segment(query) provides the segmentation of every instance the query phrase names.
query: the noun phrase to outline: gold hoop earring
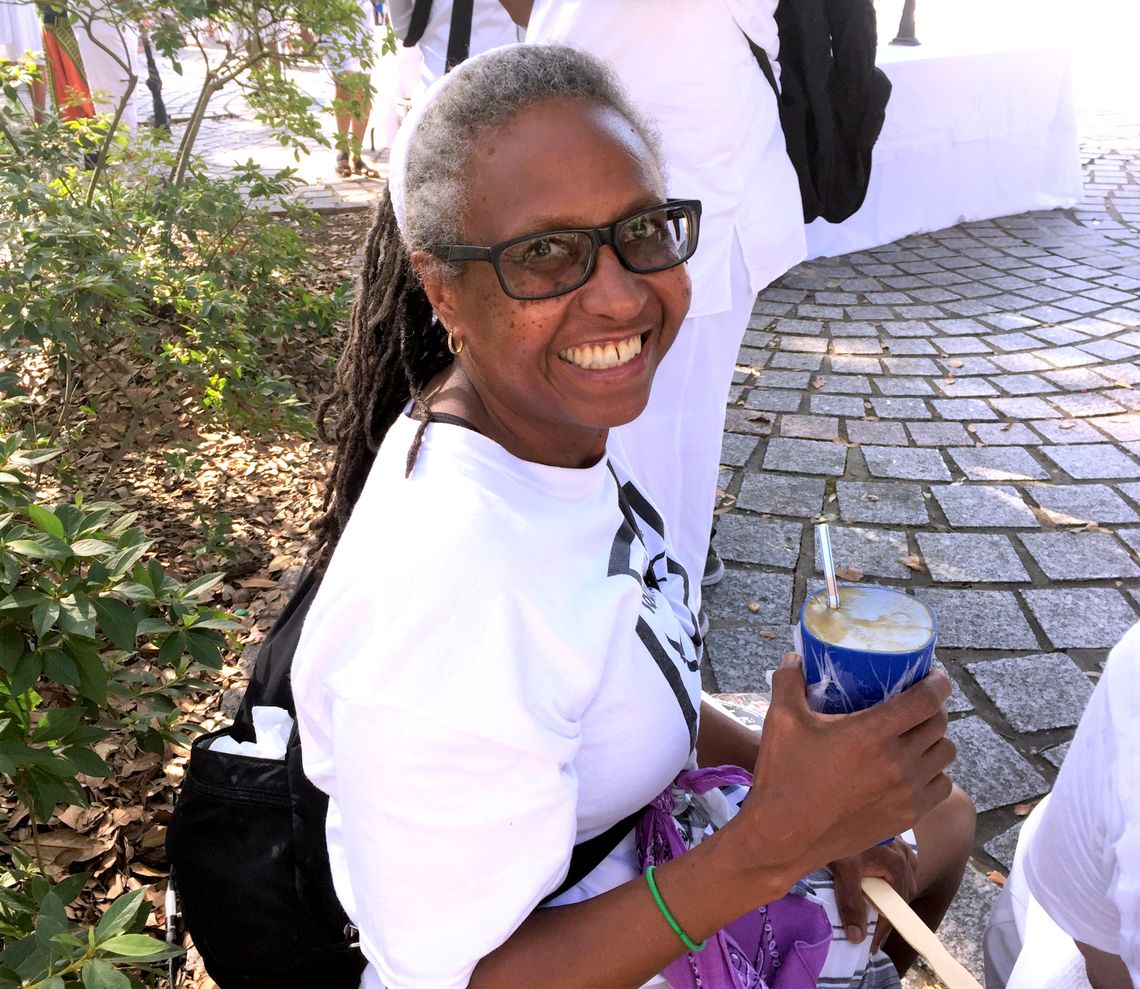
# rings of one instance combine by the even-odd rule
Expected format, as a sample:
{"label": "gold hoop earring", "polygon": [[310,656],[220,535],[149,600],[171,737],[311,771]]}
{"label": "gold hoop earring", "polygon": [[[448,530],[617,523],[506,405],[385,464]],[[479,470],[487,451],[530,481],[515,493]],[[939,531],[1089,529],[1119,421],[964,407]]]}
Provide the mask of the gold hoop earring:
{"label": "gold hoop earring", "polygon": [[452,355],[457,356],[462,352],[465,346],[465,340],[461,338],[456,342],[453,332],[449,329],[447,333],[446,341],[448,350]]}

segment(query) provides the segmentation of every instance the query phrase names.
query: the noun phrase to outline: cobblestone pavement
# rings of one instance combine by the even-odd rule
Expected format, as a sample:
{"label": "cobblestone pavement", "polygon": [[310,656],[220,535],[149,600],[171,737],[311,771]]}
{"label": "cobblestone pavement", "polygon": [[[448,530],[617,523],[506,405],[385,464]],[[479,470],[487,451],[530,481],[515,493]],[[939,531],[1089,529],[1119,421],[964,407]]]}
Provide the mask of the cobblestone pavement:
{"label": "cobblestone pavement", "polygon": [[[960,225],[865,252],[802,264],[763,293],[756,303],[730,396],[720,485],[731,508],[721,516],[716,543],[727,564],[727,577],[706,596],[711,621],[707,688],[721,692],[756,692],[790,643],[790,625],[806,595],[820,586],[811,523],[830,520],[838,565],[863,571],[865,581],[908,590],[931,603],[940,621],[939,659],[955,684],[950,732],[960,752],[952,775],[976,800],[980,813],[975,860],[942,934],[957,955],[981,978],[981,931],[998,888],[983,873],[1009,868],[1023,806],[1048,792],[1109,647],[1140,617],[1140,122],[1134,113],[1090,115],[1082,115],[1087,196],[1077,207]],[[239,95],[223,92],[203,129],[198,148],[218,172],[250,156],[269,167],[299,166],[304,183],[297,198],[318,209],[366,206],[380,191],[382,181],[334,178],[331,151],[296,160],[249,113]],[[186,116],[199,66],[188,57],[184,77],[167,77],[166,100],[175,118]],[[304,87],[324,104],[332,97],[328,76],[314,72],[301,76]]]}
{"label": "cobblestone pavement", "polygon": [[940,621],[938,657],[954,682],[950,734],[959,749],[952,775],[973,797],[980,811],[977,853],[947,935],[980,977],[980,934],[997,888],[981,872],[1009,868],[1019,826],[1018,805],[1033,802],[1049,790],[1108,650],[1140,616],[1140,127],[1118,119],[1097,120],[1085,152],[1086,198],[1077,207],[960,225],[864,252],[802,264],[763,293],[756,303],[730,398],[720,486],[732,507],[720,520],[716,543],[728,566],[724,582],[707,593],[711,690],[755,691],[790,643],[789,624],[807,595],[822,586],[811,523],[830,520],[837,565],[862,570],[864,582],[905,589],[930,602]]}

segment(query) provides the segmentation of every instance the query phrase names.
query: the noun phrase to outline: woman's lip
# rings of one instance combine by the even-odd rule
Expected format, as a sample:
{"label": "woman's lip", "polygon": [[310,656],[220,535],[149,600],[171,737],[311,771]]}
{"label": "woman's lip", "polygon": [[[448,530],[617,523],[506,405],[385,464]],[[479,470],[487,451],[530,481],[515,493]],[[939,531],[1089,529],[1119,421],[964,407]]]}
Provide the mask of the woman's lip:
{"label": "woman's lip", "polygon": [[[643,351],[650,334],[649,329],[638,333],[631,333],[623,337],[606,340],[593,340],[574,345],[558,352],[559,359],[563,362],[584,371],[596,372],[615,370],[632,363]],[[595,366],[597,361],[612,361],[616,359],[617,363],[600,366]]]}
{"label": "woman's lip", "polygon": [[611,379],[626,377],[634,378],[640,376],[644,371],[648,363],[648,355],[651,348],[647,345],[652,333],[648,331],[641,334],[642,344],[639,353],[630,360],[612,367],[600,368],[589,368],[580,366],[559,356],[559,364],[569,372],[574,374],[578,378],[586,378],[591,381],[607,381]]}

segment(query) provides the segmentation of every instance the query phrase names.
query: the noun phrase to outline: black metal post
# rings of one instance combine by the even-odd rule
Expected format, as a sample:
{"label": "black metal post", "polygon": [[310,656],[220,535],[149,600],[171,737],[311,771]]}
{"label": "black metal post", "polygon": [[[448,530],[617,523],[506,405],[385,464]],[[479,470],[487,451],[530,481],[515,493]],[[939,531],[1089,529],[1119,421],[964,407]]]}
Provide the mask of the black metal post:
{"label": "black metal post", "polygon": [[915,17],[916,0],[904,0],[904,4],[897,35],[890,43],[894,45],[916,46],[922,43],[916,38]]}

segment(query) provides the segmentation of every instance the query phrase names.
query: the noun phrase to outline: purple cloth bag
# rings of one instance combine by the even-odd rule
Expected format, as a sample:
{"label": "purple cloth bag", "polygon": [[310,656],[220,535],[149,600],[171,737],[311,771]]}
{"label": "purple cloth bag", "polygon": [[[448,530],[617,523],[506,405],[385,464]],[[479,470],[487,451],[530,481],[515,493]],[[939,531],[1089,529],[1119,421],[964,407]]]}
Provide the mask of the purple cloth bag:
{"label": "purple cloth bag", "polygon": [[[667,966],[662,973],[673,989],[815,989],[828,952],[832,929],[822,906],[799,895],[789,893],[777,901],[740,917],[715,934],[702,952],[687,952]],[[682,771],[671,785],[650,804],[637,826],[638,868],[664,864],[689,850],[674,816],[678,797],[687,794],[704,795],[716,787],[752,784],[751,774],[736,767],[725,766]]]}

